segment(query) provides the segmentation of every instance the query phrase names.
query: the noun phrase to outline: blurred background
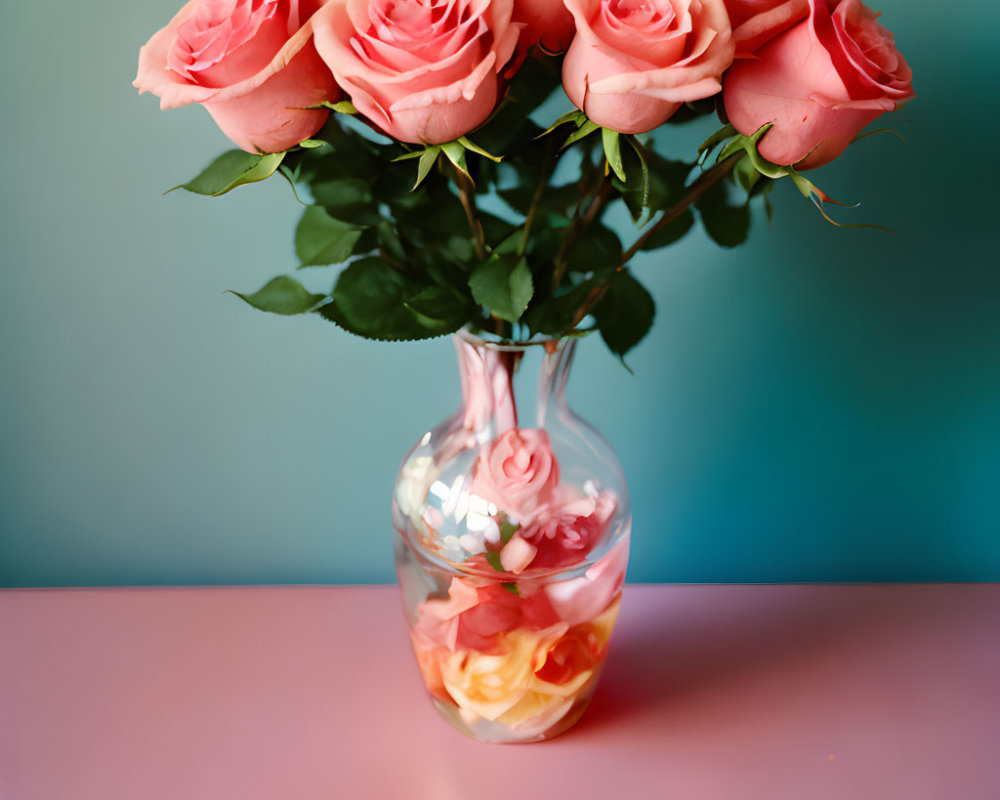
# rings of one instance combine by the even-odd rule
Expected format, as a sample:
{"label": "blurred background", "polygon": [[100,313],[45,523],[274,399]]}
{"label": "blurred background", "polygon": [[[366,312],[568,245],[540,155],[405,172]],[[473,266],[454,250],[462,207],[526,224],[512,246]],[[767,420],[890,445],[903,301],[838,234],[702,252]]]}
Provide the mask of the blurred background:
{"label": "blurred background", "polygon": [[[177,10],[181,0],[101,0],[87,4],[14,4],[0,29],[0,142],[6,163],[0,188],[4,310],[0,315],[0,586],[391,582],[389,500],[395,473],[408,446],[456,407],[459,387],[450,341],[387,345],[357,340],[319,319],[285,319],[254,312],[223,290],[251,291],[295,266],[291,235],[300,209],[279,179],[213,199],[162,191],[193,176],[229,144],[197,106],[166,112],[131,88],[139,46]],[[583,344],[569,389],[572,405],[615,445],[631,484],[634,518],[631,581],[817,581],[1000,580],[1000,266],[996,257],[998,169],[990,150],[1000,131],[993,74],[1000,13],[984,2],[958,0],[943,12],[902,0],[873,0],[915,72],[916,100],[884,121],[906,137],[872,136],[811,178],[837,199],[863,200],[862,208],[835,212],[844,222],[877,222],[896,232],[846,231],[829,226],[790,184],[776,187],[774,223],[759,215],[747,247],[723,251],[697,231],[680,245],[635,263],[659,305],[654,331],[629,358],[633,377],[594,339]]]}

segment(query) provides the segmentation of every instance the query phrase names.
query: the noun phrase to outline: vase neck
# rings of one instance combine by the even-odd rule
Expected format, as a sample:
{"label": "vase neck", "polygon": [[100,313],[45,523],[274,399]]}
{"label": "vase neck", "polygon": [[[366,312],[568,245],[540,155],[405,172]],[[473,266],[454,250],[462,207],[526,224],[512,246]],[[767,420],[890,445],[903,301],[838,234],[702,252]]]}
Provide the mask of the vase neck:
{"label": "vase neck", "polygon": [[[460,411],[465,429],[497,436],[510,429],[522,426],[543,428],[549,414],[566,407],[566,386],[575,351],[575,340],[550,341],[543,344],[519,347],[496,345],[461,332],[453,337],[457,355],[462,387],[463,404]],[[537,382],[525,381],[531,375],[518,375],[526,358],[535,363],[536,353],[541,355]],[[534,419],[529,415],[533,407]]]}

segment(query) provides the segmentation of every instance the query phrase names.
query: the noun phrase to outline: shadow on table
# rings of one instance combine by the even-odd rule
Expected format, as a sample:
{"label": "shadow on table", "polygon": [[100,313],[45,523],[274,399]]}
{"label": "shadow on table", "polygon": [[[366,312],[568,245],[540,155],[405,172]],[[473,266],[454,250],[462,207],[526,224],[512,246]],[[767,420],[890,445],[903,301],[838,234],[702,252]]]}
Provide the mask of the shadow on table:
{"label": "shadow on table", "polygon": [[886,592],[885,587],[785,586],[758,586],[750,593],[745,586],[678,586],[654,606],[636,590],[632,608],[627,587],[621,621],[613,637],[607,665],[590,708],[574,731],[581,734],[611,724],[616,725],[637,715],[661,715],[673,706],[691,707],[691,703],[734,688],[752,679],[776,678],[810,657],[833,648],[859,648],[891,634],[901,615],[920,613],[899,593]]}

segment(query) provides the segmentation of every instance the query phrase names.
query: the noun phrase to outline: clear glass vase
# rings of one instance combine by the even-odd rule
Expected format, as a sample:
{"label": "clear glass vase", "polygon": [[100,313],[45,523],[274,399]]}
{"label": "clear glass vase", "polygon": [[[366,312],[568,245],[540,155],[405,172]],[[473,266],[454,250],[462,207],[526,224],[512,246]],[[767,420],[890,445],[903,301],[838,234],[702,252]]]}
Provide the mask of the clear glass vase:
{"label": "clear glass vase", "polygon": [[494,344],[463,331],[454,336],[464,399],[458,411],[423,437],[404,459],[393,494],[396,570],[415,654],[429,693],[440,714],[462,733],[481,741],[510,743],[548,740],[572,726],[586,709],[603,665],[618,610],[628,554],[630,523],[628,490],[614,450],[596,430],[571,411],[566,402],[566,386],[577,341],[549,341],[517,346]]}

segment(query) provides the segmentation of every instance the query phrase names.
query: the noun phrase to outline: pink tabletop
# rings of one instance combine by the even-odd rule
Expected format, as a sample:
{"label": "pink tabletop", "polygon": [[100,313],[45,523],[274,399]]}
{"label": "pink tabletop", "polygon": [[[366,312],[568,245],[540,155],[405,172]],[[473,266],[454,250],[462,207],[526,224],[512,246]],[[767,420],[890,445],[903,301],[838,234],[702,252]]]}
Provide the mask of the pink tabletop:
{"label": "pink tabletop", "polygon": [[998,800],[1000,790],[1000,585],[793,586],[628,586],[604,677],[590,710],[576,728],[552,742],[518,746],[481,745],[465,739],[438,718],[424,694],[407,639],[395,587],[55,590],[0,592],[0,798],[6,800],[319,800],[341,799],[476,800],[535,798],[677,798],[685,800]]}

